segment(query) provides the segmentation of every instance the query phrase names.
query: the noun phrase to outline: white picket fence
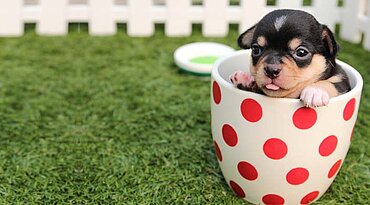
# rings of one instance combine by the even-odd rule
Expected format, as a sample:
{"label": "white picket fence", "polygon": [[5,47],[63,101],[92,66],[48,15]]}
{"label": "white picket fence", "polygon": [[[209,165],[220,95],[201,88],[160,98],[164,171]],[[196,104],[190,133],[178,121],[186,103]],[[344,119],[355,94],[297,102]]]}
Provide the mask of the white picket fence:
{"label": "white picket fence", "polygon": [[239,24],[240,32],[253,25],[266,13],[276,8],[293,8],[306,10],[316,16],[318,20],[333,29],[336,24],[341,24],[340,36],[344,39],[352,42],[359,43],[364,35],[363,43],[365,48],[370,49],[370,0],[344,0],[343,7],[338,7],[338,0],[312,0],[310,6],[303,6],[303,0],[277,0],[276,6],[266,6],[266,0],[240,0],[238,5],[230,5],[229,0],[203,0],[201,5],[193,5],[192,0],[0,0],[0,36],[23,36],[25,23],[36,23],[36,32],[41,35],[67,35],[69,23],[84,22],[88,23],[90,35],[111,35],[116,33],[118,23],[127,24],[127,31],[129,36],[151,36],[154,32],[156,22],[165,25],[165,32],[167,36],[187,36],[192,34],[192,24],[201,24],[203,36],[225,36],[228,32],[229,24]]}

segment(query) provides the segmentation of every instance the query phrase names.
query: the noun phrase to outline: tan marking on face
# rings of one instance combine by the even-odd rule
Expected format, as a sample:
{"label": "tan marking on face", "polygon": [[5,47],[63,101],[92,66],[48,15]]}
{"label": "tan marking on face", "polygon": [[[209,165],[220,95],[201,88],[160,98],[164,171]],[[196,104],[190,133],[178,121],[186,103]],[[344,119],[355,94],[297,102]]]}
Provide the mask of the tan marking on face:
{"label": "tan marking on face", "polygon": [[299,70],[301,71],[301,75],[305,81],[309,80],[310,79],[315,79],[316,81],[320,78],[322,73],[327,69],[326,65],[326,61],[325,57],[319,54],[314,54],[311,62],[306,68],[300,68]]}
{"label": "tan marking on face", "polygon": [[291,50],[296,50],[302,43],[302,41],[301,40],[297,38],[294,38],[288,42],[288,45]]}
{"label": "tan marking on face", "polygon": [[315,54],[312,58],[311,62],[307,67],[303,68],[299,68],[294,64],[296,67],[291,70],[297,77],[295,81],[291,83],[287,83],[289,88],[287,93],[287,97],[292,97],[297,98],[299,97],[301,92],[305,87],[318,81],[322,74],[327,68],[326,67],[326,61],[324,56],[317,54]]}
{"label": "tan marking on face", "polygon": [[264,36],[260,36],[257,38],[257,42],[259,46],[264,47],[267,45],[267,41],[265,37]]}
{"label": "tan marking on face", "polygon": [[[312,59],[311,64],[304,68],[300,68],[296,65],[295,61],[291,58],[285,57],[282,58],[283,63],[282,66],[282,70],[278,78],[274,79],[273,83],[279,86],[281,89],[274,91],[269,90],[264,88],[265,84],[271,83],[271,79],[265,76],[264,72],[265,62],[265,57],[260,60],[254,68],[256,72],[255,77],[256,82],[259,87],[263,90],[263,92],[269,96],[275,97],[279,97],[298,98],[301,92],[305,87],[318,81],[322,74],[326,69],[326,62],[325,58],[321,55],[315,54]],[[338,80],[337,78],[332,80]]]}

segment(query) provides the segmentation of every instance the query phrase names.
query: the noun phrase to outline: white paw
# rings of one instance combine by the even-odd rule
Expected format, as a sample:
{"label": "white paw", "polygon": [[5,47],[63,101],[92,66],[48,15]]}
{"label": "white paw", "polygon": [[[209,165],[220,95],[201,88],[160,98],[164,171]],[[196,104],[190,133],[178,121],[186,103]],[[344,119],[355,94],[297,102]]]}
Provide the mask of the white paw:
{"label": "white paw", "polygon": [[241,71],[236,71],[234,74],[230,75],[230,80],[235,87],[239,86],[237,85],[242,85],[244,87],[250,87],[254,81],[254,78],[249,73]]}
{"label": "white paw", "polygon": [[302,92],[301,91],[300,99],[304,104],[305,106],[310,107],[314,107],[327,106],[329,102],[330,97],[327,91],[324,89],[320,87],[314,86],[309,86],[305,88],[304,88]]}

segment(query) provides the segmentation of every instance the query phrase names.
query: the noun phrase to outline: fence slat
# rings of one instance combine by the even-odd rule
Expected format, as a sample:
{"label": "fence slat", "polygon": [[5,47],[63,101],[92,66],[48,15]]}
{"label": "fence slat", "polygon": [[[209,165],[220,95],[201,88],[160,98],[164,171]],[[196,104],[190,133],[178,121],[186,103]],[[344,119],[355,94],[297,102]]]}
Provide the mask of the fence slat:
{"label": "fence slat", "polygon": [[128,20],[127,25],[127,31],[129,35],[134,36],[149,36],[153,34],[154,32],[154,25],[151,16],[152,0],[128,0],[129,12]]}
{"label": "fence slat", "polygon": [[337,4],[337,0],[314,0],[313,3],[314,10],[313,11],[313,15],[317,18],[320,23],[325,24],[333,31],[334,31],[336,22],[339,22],[339,14]]}
{"label": "fence slat", "polygon": [[228,14],[227,10],[228,6],[228,0],[204,0],[204,20],[202,30],[203,35],[208,36],[226,36],[228,31],[228,18],[227,14]]}
{"label": "fence slat", "polygon": [[90,9],[89,31],[91,35],[112,35],[116,33],[116,25],[113,18],[113,12],[112,12],[114,4],[114,0],[103,0],[105,1],[97,0],[91,0],[89,1]]}
{"label": "fence slat", "polygon": [[18,0],[0,0],[0,36],[19,36],[23,34],[23,22],[21,18],[22,1]]}
{"label": "fence slat", "polygon": [[266,9],[265,1],[245,0],[241,0],[240,4],[241,8],[241,17],[239,27],[239,32],[241,33],[245,31],[249,28],[256,24],[262,17],[266,13]]}
{"label": "fence slat", "polygon": [[187,36],[191,34],[191,24],[189,16],[190,8],[191,4],[191,0],[181,0],[183,1],[175,0],[167,0],[167,18],[166,22],[165,31],[166,35],[171,36]]}
{"label": "fence slat", "polygon": [[66,15],[66,9],[68,4],[68,0],[60,0],[56,1],[44,0],[40,0],[41,13],[39,21],[37,27],[37,33],[41,35],[63,35],[67,34],[68,31],[68,27]]}
{"label": "fence slat", "polygon": [[369,14],[366,25],[364,32],[364,40],[363,45],[365,49],[370,50],[370,16]]}
{"label": "fence slat", "polygon": [[277,6],[281,8],[301,8],[303,4],[303,1],[301,0],[277,0]]}
{"label": "fence slat", "polygon": [[341,16],[341,27],[340,36],[345,40],[351,41],[351,42],[355,43],[359,43],[361,40],[361,33],[358,27],[359,27],[359,20],[358,18],[364,11],[366,0],[346,0],[348,1],[344,1],[344,5],[343,12]]}
{"label": "fence slat", "polygon": [[363,44],[365,49],[370,50],[370,0],[367,0],[366,5],[367,3],[366,8],[366,16],[363,18],[365,18],[365,22],[363,28],[365,28],[364,31],[364,40]]}

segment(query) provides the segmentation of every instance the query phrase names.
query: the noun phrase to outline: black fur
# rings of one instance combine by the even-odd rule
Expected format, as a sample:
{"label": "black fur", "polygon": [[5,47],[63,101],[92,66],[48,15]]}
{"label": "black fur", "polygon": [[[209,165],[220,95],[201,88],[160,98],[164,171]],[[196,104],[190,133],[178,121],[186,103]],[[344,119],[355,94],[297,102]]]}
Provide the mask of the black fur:
{"label": "black fur", "polygon": [[[295,62],[300,69],[304,69],[311,64],[313,54],[319,54],[325,57],[327,64],[326,70],[322,75],[320,80],[325,80],[336,75],[343,76],[341,82],[333,84],[339,93],[346,93],[350,88],[349,81],[344,71],[337,65],[335,61],[339,48],[334,36],[328,27],[319,23],[313,16],[303,11],[297,10],[283,9],[271,12],[262,18],[261,21],[240,35],[238,39],[238,45],[244,49],[248,49],[256,45],[258,36],[265,36],[268,45],[262,48],[262,55],[258,56],[252,56],[252,64],[256,65],[260,58],[267,56],[278,61],[284,56],[295,61]],[[297,38],[302,41],[301,45],[307,48],[311,56],[306,59],[300,59],[293,55],[293,51],[289,48],[288,44],[293,38]],[[274,25],[277,18],[281,17],[286,16],[285,22],[282,24],[281,28],[277,30]]]}

